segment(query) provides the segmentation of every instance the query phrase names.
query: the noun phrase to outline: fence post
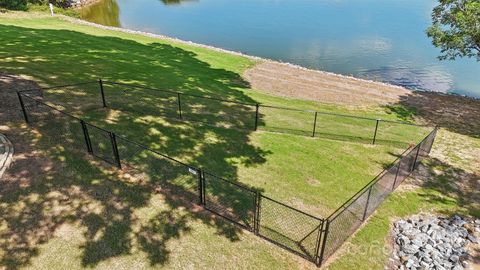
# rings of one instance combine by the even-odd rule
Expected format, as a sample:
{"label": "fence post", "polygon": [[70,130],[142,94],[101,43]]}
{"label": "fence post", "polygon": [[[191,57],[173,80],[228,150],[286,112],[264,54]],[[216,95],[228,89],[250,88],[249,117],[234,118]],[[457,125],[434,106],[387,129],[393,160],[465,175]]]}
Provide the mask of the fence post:
{"label": "fence post", "polygon": [[434,129],[433,134],[431,134],[432,136],[431,143],[429,145],[428,152],[427,150],[428,155],[429,155],[433,146],[433,144],[436,138],[437,130],[438,132],[439,127],[437,124]]}
{"label": "fence post", "polygon": [[326,242],[328,235],[329,230],[330,222],[327,218],[324,222],[326,224],[324,230],[322,230],[322,234],[323,236],[321,242],[321,248],[320,253],[318,256],[318,262],[317,266],[321,266],[321,265],[323,262],[325,249],[326,247]]}
{"label": "fence post", "polygon": [[102,79],[99,79],[99,83],[101,94],[103,107],[105,108],[107,107],[104,91],[103,83]]}
{"label": "fence post", "polygon": [[368,193],[367,200],[364,212],[362,219],[362,221],[364,221],[366,217],[369,203],[372,189],[373,189],[373,185],[375,184],[371,185]]}
{"label": "fence post", "polygon": [[17,96],[18,96],[21,107],[25,121],[27,124],[31,123],[29,121],[28,114],[27,114],[23,100],[23,99],[20,92],[17,92]]}
{"label": "fence post", "polygon": [[312,137],[315,137],[316,128],[317,118],[318,112],[315,112],[314,121],[313,130]]}
{"label": "fence post", "polygon": [[115,133],[111,132],[109,132],[109,133],[111,140],[112,147],[115,160],[116,165],[120,170],[121,168],[121,163],[119,153],[118,151],[116,137]]}
{"label": "fence post", "polygon": [[205,205],[205,181],[203,172],[201,169],[197,169],[198,180],[199,204],[201,205]]}
{"label": "fence post", "polygon": [[182,119],[183,119],[182,114],[181,103],[181,99],[180,97],[181,93],[177,92],[178,109],[179,118]]}
{"label": "fence post", "polygon": [[82,120],[80,120],[80,121],[84,135],[85,141],[87,147],[87,151],[89,154],[93,154],[93,149],[91,144],[90,137],[88,131],[88,129],[84,121]]}
{"label": "fence post", "polygon": [[322,239],[321,238],[323,233],[324,225],[324,224],[326,221],[322,219],[318,229],[319,231],[317,237],[315,251],[315,256],[314,258],[316,266],[320,266],[319,257],[320,248]]}
{"label": "fence post", "polygon": [[420,144],[418,144],[417,147],[417,149],[414,161],[412,166],[411,171],[412,172],[415,170],[416,166],[417,159],[419,154],[420,146]]}
{"label": "fence post", "polygon": [[375,130],[372,144],[374,145],[376,141],[377,133],[380,119],[377,119],[376,122]]}
{"label": "fence post", "polygon": [[396,173],[393,184],[392,188],[392,192],[395,188],[397,179],[401,165],[401,164],[403,160],[403,159],[402,157],[399,161],[397,168]]}
{"label": "fence post", "polygon": [[255,121],[255,126],[254,130],[257,131],[258,127],[258,122],[259,112],[259,108],[260,106],[257,102],[256,106]]}
{"label": "fence post", "polygon": [[259,191],[257,190],[256,189],[255,198],[255,203],[254,222],[254,233],[255,235],[259,235],[260,218],[261,204],[261,195]]}

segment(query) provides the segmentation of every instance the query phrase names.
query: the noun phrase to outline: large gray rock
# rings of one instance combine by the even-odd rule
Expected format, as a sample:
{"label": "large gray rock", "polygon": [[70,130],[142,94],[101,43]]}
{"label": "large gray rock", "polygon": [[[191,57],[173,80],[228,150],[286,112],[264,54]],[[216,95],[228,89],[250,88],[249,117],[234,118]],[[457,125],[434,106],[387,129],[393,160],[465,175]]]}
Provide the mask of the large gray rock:
{"label": "large gray rock", "polygon": [[395,223],[393,229],[395,248],[390,260],[399,269],[464,269],[468,264],[467,260],[469,256],[465,249],[466,245],[470,243],[478,243],[477,238],[472,234],[479,231],[480,225],[480,220],[470,220],[457,215],[450,218],[434,217],[415,217],[404,220],[400,220]]}

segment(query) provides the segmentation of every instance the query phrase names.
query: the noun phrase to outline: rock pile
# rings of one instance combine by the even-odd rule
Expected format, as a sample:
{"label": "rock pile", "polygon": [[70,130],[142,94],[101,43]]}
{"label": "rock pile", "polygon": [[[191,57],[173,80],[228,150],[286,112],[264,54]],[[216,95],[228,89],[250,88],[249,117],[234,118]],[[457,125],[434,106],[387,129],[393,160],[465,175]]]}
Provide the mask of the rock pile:
{"label": "rock pile", "polygon": [[394,252],[391,259],[394,269],[463,269],[468,267],[468,259],[470,255],[466,248],[469,243],[479,244],[476,236],[480,231],[480,219],[474,220],[463,218],[459,216],[453,216],[452,218],[432,217],[416,217],[405,220],[397,221],[394,225],[393,233],[395,245]]}

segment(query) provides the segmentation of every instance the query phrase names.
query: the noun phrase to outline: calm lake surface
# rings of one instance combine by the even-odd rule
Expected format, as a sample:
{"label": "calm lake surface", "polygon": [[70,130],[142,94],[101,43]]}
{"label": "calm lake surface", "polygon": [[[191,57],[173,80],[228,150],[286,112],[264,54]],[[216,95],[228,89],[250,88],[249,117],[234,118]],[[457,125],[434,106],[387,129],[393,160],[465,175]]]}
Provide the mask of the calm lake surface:
{"label": "calm lake surface", "polygon": [[432,45],[425,32],[430,23],[430,13],[436,2],[431,0],[253,0],[104,0],[82,11],[84,19],[103,24],[156,33],[267,58],[294,63],[305,67],[381,81],[416,89],[463,94],[480,98],[480,64],[473,59],[459,59],[455,61],[437,61],[439,50]]}

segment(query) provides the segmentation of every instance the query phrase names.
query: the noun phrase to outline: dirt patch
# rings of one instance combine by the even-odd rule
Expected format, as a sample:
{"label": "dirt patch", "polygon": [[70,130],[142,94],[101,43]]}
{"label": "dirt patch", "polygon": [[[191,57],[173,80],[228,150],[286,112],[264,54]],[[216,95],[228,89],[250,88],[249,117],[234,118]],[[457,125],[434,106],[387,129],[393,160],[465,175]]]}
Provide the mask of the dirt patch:
{"label": "dirt patch", "polygon": [[256,65],[245,72],[244,76],[254,89],[261,90],[276,95],[292,98],[312,100],[314,101],[352,106],[384,105],[400,101],[400,97],[412,93],[409,90],[396,86],[370,81],[319,71],[306,69],[287,64],[271,61],[261,61]]}
{"label": "dirt patch", "polygon": [[18,124],[13,124],[23,121],[23,118],[19,104],[18,98],[16,92],[20,90],[30,89],[38,87],[37,83],[28,78],[24,77],[0,73],[0,105],[2,109],[0,112],[0,132],[7,136],[14,146],[15,152],[11,163],[11,167],[6,171],[2,178],[2,182],[3,190],[13,189],[12,185],[24,187],[35,182],[37,178],[47,170],[52,170],[53,166],[53,162],[36,151],[33,146],[33,142],[27,132],[23,129],[17,129]]}

